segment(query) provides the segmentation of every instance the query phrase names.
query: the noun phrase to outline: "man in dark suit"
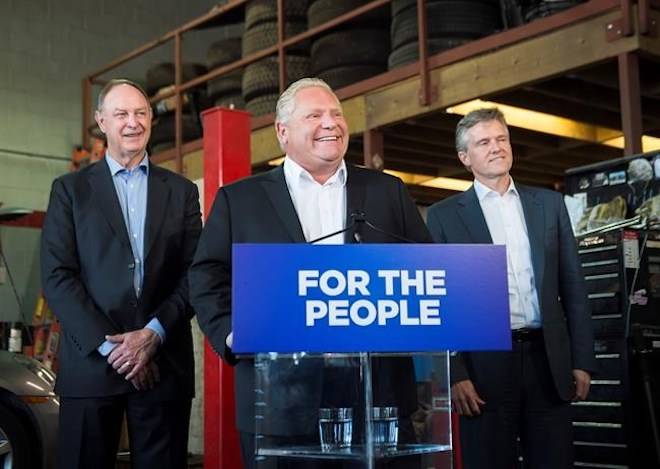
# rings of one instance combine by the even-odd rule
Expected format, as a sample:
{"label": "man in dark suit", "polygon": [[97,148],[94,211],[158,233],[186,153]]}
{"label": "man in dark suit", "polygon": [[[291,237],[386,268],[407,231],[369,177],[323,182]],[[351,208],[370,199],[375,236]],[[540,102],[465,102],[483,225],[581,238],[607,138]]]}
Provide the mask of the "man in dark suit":
{"label": "man in dark suit", "polygon": [[59,466],[64,469],[81,468],[114,468],[123,417],[127,418],[133,467],[181,468],[186,466],[189,415],[194,389],[192,341],[189,321],[193,314],[188,301],[187,270],[192,260],[201,228],[198,191],[193,183],[174,173],[150,164],[146,151],[151,129],[151,110],[147,96],[138,85],[127,80],[112,80],[100,91],[96,121],[107,137],[106,159],[54,181],[42,235],[41,260],[42,284],[47,301],[62,325],[62,335],[56,391],[61,397],[59,444]]}
{"label": "man in dark suit", "polygon": [[[343,229],[351,222],[351,215],[362,212],[370,223],[383,231],[379,232],[367,227],[357,226],[322,242],[337,244],[355,242],[384,243],[397,242],[396,236],[420,242],[431,240],[416,207],[402,182],[388,175],[348,165],[343,160],[348,146],[349,133],[339,100],[324,81],[306,78],[293,83],[278,100],[275,126],[279,142],[286,155],[283,166],[220,188],[202,234],[190,273],[191,300],[201,327],[212,345],[225,361],[236,366],[237,425],[240,432],[243,457],[246,467],[254,466],[255,400],[254,360],[236,358],[232,351],[231,273],[232,269],[231,248],[233,243],[305,243]],[[273,376],[270,386],[278,400],[281,418],[273,417],[277,428],[261,429],[273,436],[300,442],[318,441],[317,417],[322,398],[331,401],[338,396],[327,396],[328,389],[318,371],[318,363],[310,362],[308,367],[302,366],[293,374],[284,370]],[[414,392],[404,397],[396,389],[415,382],[411,363],[383,363],[374,359],[375,405],[395,399],[404,421],[416,407]],[[350,394],[349,381],[335,380],[332,385],[336,394]],[[299,467],[311,467],[308,460]]]}
{"label": "man in dark suit", "polygon": [[508,129],[503,115],[498,109],[479,109],[468,114],[457,124],[456,145],[459,159],[474,176],[474,185],[464,193],[439,202],[429,209],[427,224],[435,241],[441,243],[506,244],[510,311],[513,344],[511,352],[480,352],[455,354],[451,359],[452,405],[460,415],[460,434],[466,469],[482,468],[511,469],[516,459],[516,438],[520,437],[525,467],[556,469],[573,467],[572,432],[570,401],[585,399],[589,390],[590,374],[596,368],[593,333],[587,296],[570,222],[560,194],[549,190],[528,187],[514,183],[509,173],[513,159]]}

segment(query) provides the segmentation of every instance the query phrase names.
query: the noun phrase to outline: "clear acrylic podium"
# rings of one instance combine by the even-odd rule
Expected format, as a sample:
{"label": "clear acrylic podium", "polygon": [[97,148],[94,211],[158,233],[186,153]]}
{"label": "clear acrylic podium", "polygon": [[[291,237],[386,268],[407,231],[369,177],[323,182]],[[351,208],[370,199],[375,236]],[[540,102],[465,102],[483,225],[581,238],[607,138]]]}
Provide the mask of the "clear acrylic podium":
{"label": "clear acrylic podium", "polygon": [[[451,469],[452,457],[448,353],[430,353],[282,354],[272,353],[255,355],[256,430],[255,463],[258,468],[298,467],[303,468],[422,468]],[[335,422],[323,421],[326,444],[329,432],[339,432],[343,444],[322,447],[319,426],[319,409],[350,409],[351,418]],[[396,419],[384,418],[378,410],[383,407],[396,408]]]}

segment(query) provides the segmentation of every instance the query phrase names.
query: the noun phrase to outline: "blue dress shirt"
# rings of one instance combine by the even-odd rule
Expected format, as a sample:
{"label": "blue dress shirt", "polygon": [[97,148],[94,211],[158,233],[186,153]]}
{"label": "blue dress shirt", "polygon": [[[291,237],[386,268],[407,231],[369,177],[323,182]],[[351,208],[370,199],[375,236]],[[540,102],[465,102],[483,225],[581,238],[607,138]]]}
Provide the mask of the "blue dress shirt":
{"label": "blue dress shirt", "polygon": [[[140,297],[144,275],[144,239],[148,186],[148,179],[149,169],[148,158],[146,153],[139,165],[130,170],[122,166],[107,154],[105,158],[110,170],[127,231],[134,259],[135,265],[133,282],[136,296]],[[145,327],[154,331],[163,343],[166,336],[164,328],[157,318],[152,318]],[[97,349],[102,355],[107,356],[117,344],[106,341]]]}

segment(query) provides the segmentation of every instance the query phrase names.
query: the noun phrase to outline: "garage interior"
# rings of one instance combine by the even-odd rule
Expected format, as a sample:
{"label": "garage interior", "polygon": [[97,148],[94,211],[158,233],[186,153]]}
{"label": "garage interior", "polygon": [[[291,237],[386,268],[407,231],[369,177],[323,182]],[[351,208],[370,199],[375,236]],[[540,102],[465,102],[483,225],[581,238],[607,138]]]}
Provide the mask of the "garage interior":
{"label": "garage interior", "polygon": [[[113,76],[127,76],[147,85],[163,134],[159,146],[152,147],[150,159],[197,182],[204,179],[203,146],[199,112],[215,104],[241,109],[252,102],[251,160],[253,173],[265,171],[282,162],[283,155],[274,135],[274,99],[299,73],[314,74],[314,44],[330,35],[356,31],[350,40],[367,44],[375,30],[391,41],[388,46],[377,58],[333,66],[353,68],[348,75],[360,78],[336,87],[352,134],[346,161],[399,175],[421,209],[469,187],[472,177],[457,160],[453,134],[459,118],[474,108],[494,104],[504,111],[509,123],[514,155],[512,175],[517,182],[575,194],[571,176],[613,162],[625,169],[628,160],[619,159],[644,154],[650,162],[660,150],[660,4],[655,0],[621,0],[498,2],[471,0],[474,4],[496,9],[500,17],[475,32],[472,21],[448,43],[445,29],[433,27],[443,0],[402,0],[346,1],[307,24],[314,0],[305,3],[304,10],[295,10],[294,0],[208,2],[200,0],[191,7],[195,15],[180,6],[168,8],[169,16],[150,26],[163,33],[157,36],[146,30],[95,59],[85,60],[69,80],[73,114],[68,119],[67,137],[58,139],[58,154],[28,142],[27,131],[24,142],[13,143],[0,150],[6,181],[17,158],[31,162],[15,164],[24,173],[45,162],[35,177],[42,189],[33,199],[21,198],[25,189],[0,179],[0,202],[33,210],[27,219],[1,222],[0,233],[7,259],[1,263],[3,269],[16,264],[18,292],[15,296],[8,281],[0,281],[0,296],[12,309],[0,317],[7,343],[12,323],[28,323],[38,301],[38,233],[52,179],[71,169],[82,167],[103,157],[103,145],[92,119],[99,88]],[[626,416],[601,417],[596,413],[582,413],[577,421],[601,424],[575,448],[582,458],[575,467],[644,467],[632,454],[631,431],[643,414],[637,407]],[[197,331],[196,356],[198,398],[194,404],[190,446],[199,456],[204,452],[203,411],[203,340]],[[408,10],[406,35],[407,57],[388,70],[395,47],[395,17]],[[251,84],[258,89],[251,96],[240,92],[250,65],[269,77],[268,84]],[[629,377],[618,383],[633,388],[633,349],[617,352]],[[613,336],[624,343],[631,337],[628,331],[603,334],[601,355],[609,355]],[[602,433],[603,424],[617,425],[628,436],[622,441]],[[269,4],[263,17],[248,19],[250,4]],[[157,87],[149,87],[149,71],[167,65]],[[227,55],[210,57],[213,42],[224,44]],[[618,246],[620,256],[623,239],[604,235],[603,241]],[[211,82],[228,84],[211,100]],[[617,311],[631,308],[622,292]],[[227,44],[243,38],[243,46],[229,51]],[[259,38],[246,50],[245,33]],[[624,409],[633,408],[626,398],[617,401]],[[325,68],[317,73],[339,79]],[[644,316],[649,323],[660,324],[656,318]],[[10,110],[0,117],[9,124]],[[50,16],[57,8],[47,1]],[[340,56],[336,44],[331,56]],[[12,21],[9,12],[3,21]]]}

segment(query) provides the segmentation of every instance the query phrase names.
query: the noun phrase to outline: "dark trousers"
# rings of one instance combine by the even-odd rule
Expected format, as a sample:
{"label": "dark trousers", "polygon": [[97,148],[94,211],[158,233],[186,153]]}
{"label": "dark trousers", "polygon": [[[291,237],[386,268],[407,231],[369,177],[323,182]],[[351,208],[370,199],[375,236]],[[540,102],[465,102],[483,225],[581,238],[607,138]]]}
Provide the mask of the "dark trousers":
{"label": "dark trousers", "polygon": [[114,469],[123,419],[125,413],[127,419],[131,457],[131,466],[136,469],[148,468],[167,469],[181,469],[187,467],[187,444],[191,402],[191,398],[183,398],[178,400],[154,402],[146,398],[144,393],[135,393],[127,395],[95,398],[62,398],[59,419],[59,447],[58,464],[60,469]]}
{"label": "dark trousers", "polygon": [[[476,390],[486,402],[481,415],[474,417],[460,417],[460,432],[464,469],[511,469],[515,467],[518,453],[522,454],[525,469],[561,469],[573,467],[573,440],[570,403],[560,400],[555,390],[542,338],[524,342],[514,342],[512,352],[493,352],[501,355],[503,373],[498,374],[505,379],[496,384],[499,392],[484,395],[475,381]],[[475,377],[474,381],[488,379],[485,377]]]}

